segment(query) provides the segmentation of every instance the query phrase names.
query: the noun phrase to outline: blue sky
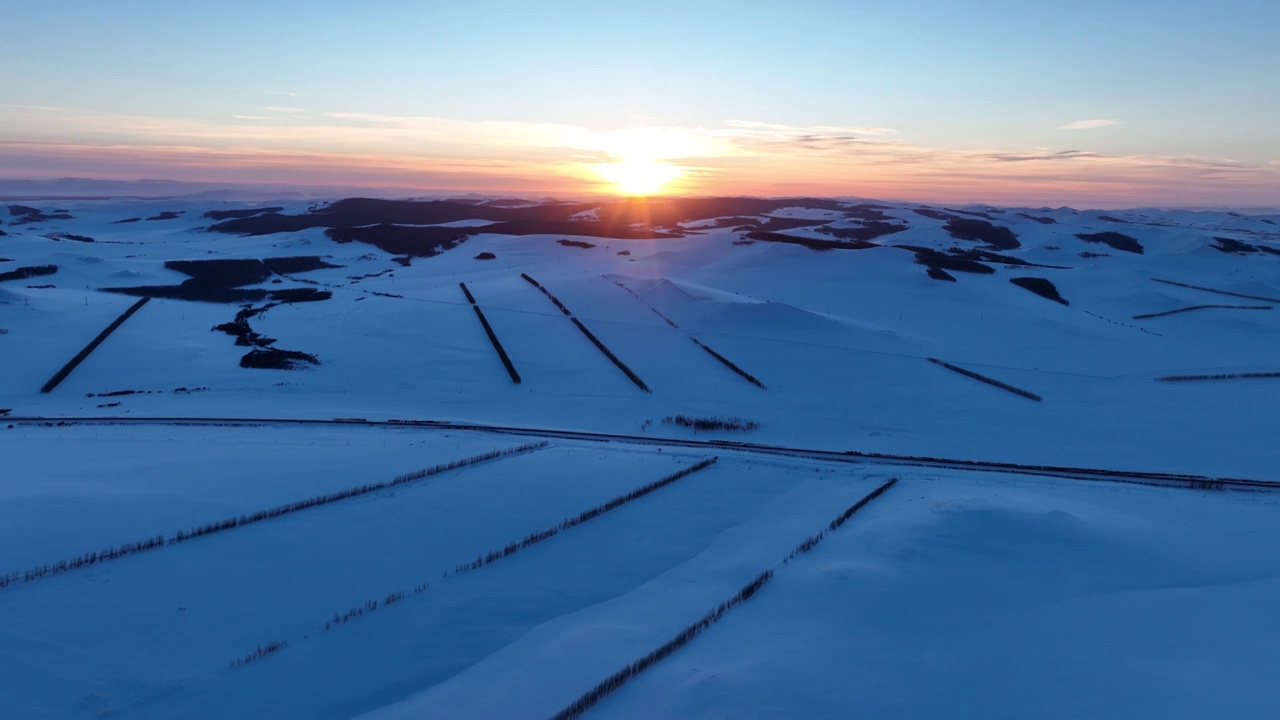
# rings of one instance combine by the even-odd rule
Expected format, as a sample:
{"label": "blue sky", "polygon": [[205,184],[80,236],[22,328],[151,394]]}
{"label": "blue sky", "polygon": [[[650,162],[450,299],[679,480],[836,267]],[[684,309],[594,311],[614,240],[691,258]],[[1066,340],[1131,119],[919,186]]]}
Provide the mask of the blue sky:
{"label": "blue sky", "polygon": [[[1092,173],[1137,200],[1164,191],[1192,203],[1217,192],[1191,186],[1209,184],[1251,203],[1276,190],[1280,159],[1280,3],[1243,0],[1216,2],[908,2],[704,0],[633,2],[475,0],[469,3],[296,1],[193,3],[49,0],[7,7],[0,61],[9,71],[0,81],[0,140],[24,142],[23,147],[0,146],[18,171],[62,173],[82,157],[88,170],[110,167],[112,176],[127,176],[129,161],[143,177],[176,170],[196,180],[199,162],[157,163],[157,148],[200,148],[214,178],[218,163],[243,163],[243,155],[283,153],[300,166],[315,162],[322,145],[340,145],[311,176],[374,181],[379,158],[411,154],[419,164],[387,168],[388,184],[402,184],[418,170],[423,185],[476,182],[475,173],[449,173],[464,161],[484,161],[482,184],[497,189],[504,167],[517,190],[543,176],[555,187],[586,176],[573,164],[614,161],[629,148],[597,142],[547,140],[547,127],[570,128],[597,135],[638,128],[667,128],[713,138],[719,148],[665,159],[688,169],[689,190],[716,191],[712,184],[770,195],[765,176],[781,174],[791,186],[870,196],[878,188],[925,199],[940,192],[946,175],[975,199],[1028,183],[1072,195]],[[822,145],[818,154],[804,138],[850,138],[830,128],[871,130],[875,170],[858,170],[859,143]],[[393,118],[436,119],[444,124],[405,133],[348,133],[350,123],[395,125]],[[778,143],[739,147],[732,122],[778,127]],[[919,165],[926,154],[932,163],[926,183],[886,170],[893,157]],[[1133,187],[1163,161],[1182,184]],[[1089,152],[1088,158],[1009,161],[1071,150]],[[509,124],[496,142],[483,131],[493,123]],[[824,178],[820,169],[832,155],[841,169]],[[111,162],[90,151],[108,145],[119,155]],[[131,161],[121,147],[149,148]],[[1056,169],[1069,164],[1071,181],[1064,185]],[[528,147],[512,139],[530,125]],[[40,165],[40,144],[51,160]]]}

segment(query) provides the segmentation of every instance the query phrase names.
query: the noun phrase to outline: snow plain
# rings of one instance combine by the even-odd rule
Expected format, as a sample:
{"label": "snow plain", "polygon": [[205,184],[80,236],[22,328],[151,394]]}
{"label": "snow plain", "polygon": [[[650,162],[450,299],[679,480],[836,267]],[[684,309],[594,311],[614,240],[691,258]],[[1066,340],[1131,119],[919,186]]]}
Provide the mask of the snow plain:
{"label": "snow plain", "polygon": [[[1015,232],[1022,245],[1005,256],[1055,269],[986,261],[994,272],[934,281],[904,248],[972,248],[914,205],[879,206],[909,229],[876,239],[874,248],[825,250],[755,239],[714,217],[689,220],[685,237],[631,240],[543,235],[486,235],[483,219],[447,223],[472,234],[458,247],[402,265],[371,244],[333,242],[318,228],[251,237],[209,232],[205,210],[247,209],[247,204],[178,199],[26,202],[72,218],[26,223],[0,206],[0,271],[56,263],[56,274],[0,282],[0,409],[43,422],[0,421],[0,575],[529,442],[520,435],[401,426],[58,424],[69,417],[344,418],[433,420],[648,436],[653,445],[551,439],[549,447],[76,570],[0,587],[0,717],[548,718],[612,673],[659,646],[768,568],[777,574],[756,596],[588,712],[589,717],[1259,717],[1280,715],[1276,607],[1280,600],[1280,494],[1211,492],[766,456],[731,449],[664,446],[663,438],[745,440],[794,447],[1280,480],[1280,379],[1158,383],[1158,376],[1279,372],[1280,301],[1273,310],[1206,309],[1146,319],[1133,317],[1199,305],[1274,305],[1156,282],[1155,278],[1280,299],[1280,254],[1221,252],[1215,237],[1280,250],[1280,217],[1181,212],[970,209]],[[321,364],[297,371],[244,369],[233,337],[211,329],[234,318],[239,304],[152,299],[50,393],[39,386],[135,299],[101,288],[183,283],[165,261],[316,256],[338,267],[276,276],[250,289],[327,289],[330,300],[276,305],[248,322],[282,348],[314,354]],[[715,454],[717,464],[474,572],[445,577],[450,569]],[[829,242],[828,229],[861,228],[857,218],[798,202],[754,219],[815,222],[785,234]],[[780,564],[792,549],[890,476],[902,481],[805,556]],[[640,391],[522,273],[546,287],[653,390]],[[762,424],[752,433],[693,432],[661,421],[674,415],[740,417]],[[458,283],[469,287],[524,380],[512,384]],[[929,364],[936,357],[1043,396],[1038,403]],[[1076,234],[1121,231],[1143,244],[1141,255],[1081,241]],[[1052,302],[1008,282],[1023,275],[1050,279],[1070,304]],[[766,384],[752,386],[690,341],[694,336]],[[239,668],[230,663],[273,641],[288,646]],[[373,598],[380,607],[334,626],[331,619]],[[306,214],[310,204],[285,201],[283,214]]]}

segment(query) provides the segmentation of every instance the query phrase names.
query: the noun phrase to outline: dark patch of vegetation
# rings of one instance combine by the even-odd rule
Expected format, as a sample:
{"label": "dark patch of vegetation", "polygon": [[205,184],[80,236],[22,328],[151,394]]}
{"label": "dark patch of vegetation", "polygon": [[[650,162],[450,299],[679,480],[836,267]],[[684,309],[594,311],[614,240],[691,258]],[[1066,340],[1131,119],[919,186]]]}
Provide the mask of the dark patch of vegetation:
{"label": "dark patch of vegetation", "polygon": [[148,302],[150,298],[142,298],[127,309],[111,323],[60,369],[42,386],[41,392],[47,394],[53,390],[100,345],[109,336]]}
{"label": "dark patch of vegetation", "polygon": [[841,249],[846,250],[855,250],[879,247],[873,243],[857,241],[832,241],[807,238],[770,232],[749,232],[746,237],[752,240],[768,242],[799,245],[815,251],[821,251]]}
{"label": "dark patch of vegetation", "polygon": [[332,296],[330,292],[307,288],[297,288],[278,290],[240,289],[244,286],[263,283],[274,273],[296,273],[341,266],[332,265],[314,256],[297,256],[264,259],[227,259],[165,262],[166,267],[190,276],[189,280],[175,286],[148,286],[103,288],[104,291],[137,296],[221,303],[249,303],[270,300],[276,302],[303,302],[327,300]]}
{"label": "dark patch of vegetation", "polygon": [[117,401],[118,402],[114,402],[99,404],[96,406],[99,408],[107,408],[118,407],[122,405],[122,403]]}
{"label": "dark patch of vegetation", "polygon": [[736,246],[746,246],[755,244],[755,241],[751,240],[735,240],[732,244]]}
{"label": "dark patch of vegetation", "polygon": [[360,242],[372,245],[390,254],[411,257],[433,257],[456,247],[468,238],[468,232],[455,228],[427,227],[410,227],[388,224],[381,224],[365,227],[347,227],[333,228],[326,231],[326,236],[338,243]]}
{"label": "dark patch of vegetation", "polygon": [[1117,250],[1138,254],[1144,254],[1144,249],[1137,239],[1121,233],[1107,231],[1098,233],[1084,233],[1076,234],[1077,238],[1086,242],[1105,244]]}
{"label": "dark patch of vegetation", "polygon": [[917,208],[912,210],[916,214],[932,219],[942,221],[948,221],[958,219],[955,215],[930,208]]}
{"label": "dark patch of vegetation", "polygon": [[404,267],[410,267],[412,260],[412,256],[408,255],[403,256],[393,257],[392,261]]}
{"label": "dark patch of vegetation", "polygon": [[1216,374],[1212,375],[1186,375],[1157,377],[1156,381],[1167,382],[1208,381],[1252,379],[1280,379],[1280,372],[1263,372],[1257,373]]}
{"label": "dark patch of vegetation", "polygon": [[630,256],[631,252],[628,250],[622,250],[617,253],[617,255],[622,256]]}
{"label": "dark patch of vegetation", "polygon": [[47,214],[37,208],[21,205],[9,205],[8,209],[11,216],[18,218],[12,221],[12,225],[22,225],[53,220],[65,220],[74,219],[72,215],[65,212],[56,210],[52,213]]}
{"label": "dark patch of vegetation", "polygon": [[959,240],[983,242],[992,247],[1003,250],[1011,250],[1022,247],[1016,236],[1009,228],[998,226],[986,221],[961,218],[949,219],[944,228],[952,237]]}
{"label": "dark patch of vegetation", "polygon": [[992,215],[986,212],[965,210],[957,209],[953,209],[952,212],[958,213],[990,220],[996,219]]}
{"label": "dark patch of vegetation", "polygon": [[930,266],[927,269],[927,273],[930,278],[941,281],[957,282],[956,278],[948,273],[944,270],[938,267]]}
{"label": "dark patch of vegetation", "polygon": [[[551,720],[574,720],[582,716],[606,697],[626,684],[630,680],[683,647],[726,615],[731,610],[755,596],[773,577],[773,570],[765,570],[743,587],[734,595],[663,645],[605,679],[553,716]],[[898,480],[892,479],[843,513],[829,524],[827,530],[806,540],[784,560],[784,564],[810,551],[820,543],[827,533],[835,531],[856,513],[896,484]]]}
{"label": "dark patch of vegetation", "polygon": [[1280,303],[1280,299],[1271,297],[1251,295],[1218,290],[1206,287],[1155,278],[1152,278],[1153,281],[1164,284],[1202,291],[1225,296],[1236,297],[1273,303]]}
{"label": "dark patch of vegetation", "polygon": [[1121,224],[1131,224],[1130,221],[1118,218],[1113,216],[1107,215],[1100,215],[1098,219],[1104,221]]}
{"label": "dark patch of vegetation", "polygon": [[228,210],[211,210],[204,213],[203,217],[217,221],[248,218],[263,214],[272,214],[280,212],[285,208],[282,207],[267,207],[267,208]]}
{"label": "dark patch of vegetation", "polygon": [[0,417],[4,416],[8,416],[12,412],[12,408],[0,408]]}
{"label": "dark patch of vegetation", "polygon": [[588,242],[565,239],[561,239],[556,242],[562,246],[588,249],[596,247],[594,244]]}
{"label": "dark patch of vegetation", "polygon": [[572,314],[566,306],[547,289],[527,274],[522,273],[521,277],[538,289],[560,309],[583,334],[603,354],[637,387],[646,392],[651,392],[647,384],[586,327],[579,319]]}
{"label": "dark patch of vegetation", "polygon": [[491,343],[514,384],[521,384],[522,380],[509,356],[471,292],[464,283],[459,283],[464,294],[474,311]]}
{"label": "dark patch of vegetation", "polygon": [[1085,251],[1078,254],[1082,258],[1089,259],[1105,257],[1110,257],[1110,254],[1106,253],[1100,253]]}
{"label": "dark patch of vegetation", "polygon": [[263,261],[255,259],[217,259],[207,260],[167,261],[165,267],[182,273],[191,277],[194,282],[203,285],[222,287],[237,287],[262,283],[270,278],[271,272]]}
{"label": "dark patch of vegetation", "polygon": [[258,309],[248,305],[238,311],[233,321],[215,326],[213,330],[219,332],[223,332],[236,338],[235,345],[259,348],[265,348],[276,343],[275,339],[263,336],[252,330],[249,320],[276,306],[276,303],[270,303]]}
{"label": "dark patch of vegetation", "polygon": [[1280,249],[1261,245],[1254,245],[1223,237],[1214,237],[1215,244],[1214,249],[1227,254],[1236,254],[1241,255],[1262,253],[1280,256]]}
{"label": "dark patch of vegetation", "polygon": [[476,255],[473,259],[480,260],[493,260],[497,257],[494,253],[485,251],[487,252],[482,252]]}
{"label": "dark patch of vegetation", "polygon": [[91,243],[96,242],[92,237],[62,232],[64,233],[53,233],[47,234],[43,237],[57,241],[71,241],[87,243]]}
{"label": "dark patch of vegetation", "polygon": [[1017,213],[1018,216],[1043,224],[1048,225],[1057,224],[1056,219],[1049,217],[1044,217],[1036,216],[1025,213]]}
{"label": "dark patch of vegetation", "polygon": [[954,247],[947,250],[948,254],[953,257],[981,262],[998,263],[1006,265],[1021,267],[1035,267],[1066,270],[1071,268],[1062,266],[1046,265],[1034,263],[1015,257],[983,249]]}
{"label": "dark patch of vegetation", "polygon": [[1010,282],[1016,285],[1047,299],[1057,302],[1063,305],[1069,305],[1068,301],[1060,295],[1058,290],[1052,282],[1045,278],[1029,277],[1020,277],[1016,278],[1011,278]]}
{"label": "dark patch of vegetation", "polygon": [[825,227],[819,228],[818,232],[842,239],[863,242],[868,242],[883,236],[899,233],[910,229],[908,225],[901,225],[875,221],[864,223],[863,227],[853,228],[837,228]]}
{"label": "dark patch of vegetation", "polygon": [[27,279],[34,277],[52,275],[58,271],[58,266],[53,264],[44,265],[20,267],[14,270],[0,273],[0,281]]}
{"label": "dark patch of vegetation", "polygon": [[138,222],[143,219],[139,217],[133,217],[115,221],[111,224],[129,224]]}
{"label": "dark patch of vegetation", "polygon": [[1145,319],[1161,317],[1206,309],[1224,309],[1247,310],[1271,310],[1273,306],[1254,306],[1210,305],[1197,305],[1163,312],[1138,315],[1133,316],[1133,319]]}
{"label": "dark patch of vegetation", "polygon": [[56,289],[57,286],[52,284],[42,284],[40,285],[27,285],[26,288],[29,289]]}
{"label": "dark patch of vegetation", "polygon": [[1007,391],[1025,398],[1038,402],[1042,402],[1042,397],[1038,395],[955,365],[935,358],[928,358],[929,362],[970,378]]}
{"label": "dark patch of vegetation", "polygon": [[980,262],[926,248],[921,248],[910,246],[898,246],[911,250],[915,253],[915,262],[926,267],[976,274],[995,274],[995,269]]}
{"label": "dark patch of vegetation", "polygon": [[707,431],[716,430],[742,432],[758,429],[759,423],[741,418],[733,417],[695,417],[680,415],[665,417],[663,423],[687,428],[697,431]]}
{"label": "dark patch of vegetation", "polygon": [[158,221],[178,219],[186,212],[184,211],[163,211],[152,217],[146,218],[147,221]]}
{"label": "dark patch of vegetation", "polygon": [[893,209],[888,206],[869,204],[859,204],[845,209],[844,213],[846,217],[858,219],[868,223],[883,223],[896,221],[901,222],[899,218],[887,215],[882,210]]}
{"label": "dark patch of vegetation", "polygon": [[287,350],[268,347],[254,349],[243,355],[239,363],[242,368],[253,369],[296,370],[319,365],[320,361],[315,355],[301,351]]}
{"label": "dark patch of vegetation", "polygon": [[[763,215],[788,207],[845,211],[843,203],[828,199],[690,198],[623,200],[601,203],[478,203],[453,200],[425,201],[404,201],[351,198],[315,208],[303,215],[267,214],[225,221],[212,226],[212,231],[238,234],[259,235],[302,230],[315,227],[334,228],[357,228],[381,223],[395,225],[436,225],[471,219],[488,220],[494,224],[485,227],[454,229],[464,235],[487,233],[514,235],[549,234],[624,239],[648,239],[683,235],[679,224],[733,216],[746,217]],[[592,211],[599,219],[595,221],[572,220],[573,216]]]}

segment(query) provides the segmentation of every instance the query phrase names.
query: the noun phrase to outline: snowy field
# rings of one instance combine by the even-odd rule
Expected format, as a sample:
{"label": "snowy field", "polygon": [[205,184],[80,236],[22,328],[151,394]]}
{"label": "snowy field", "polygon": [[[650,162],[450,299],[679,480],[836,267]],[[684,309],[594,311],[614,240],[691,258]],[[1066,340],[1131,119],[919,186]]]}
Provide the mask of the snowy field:
{"label": "snowy field", "polygon": [[[1205,491],[755,451],[705,441],[737,441],[804,449],[1280,481],[1280,345],[1280,217],[1145,210],[1111,212],[815,202],[658,212],[652,224],[608,224],[618,208],[572,206],[520,223],[478,204],[427,222],[400,207],[387,221],[307,226],[325,208],[297,202],[274,205],[178,200],[31,201],[0,207],[0,579],[0,711],[1,718],[548,718],[705,616],[767,570],[773,573],[757,593],[585,712],[596,718],[1275,717],[1280,714],[1275,609],[1280,603],[1280,492]],[[41,387],[140,297],[151,298],[45,393]],[[892,477],[900,481],[804,553],[788,554]],[[692,429],[663,421],[677,415],[757,423],[749,432]],[[522,382],[514,383],[460,284],[464,282]],[[431,421],[525,431],[353,424],[362,421]],[[573,439],[557,431],[627,435],[627,440]],[[189,426],[144,418],[237,419]],[[411,474],[470,458],[468,464],[415,479]],[[277,514],[273,509],[324,496],[325,502]],[[229,526],[192,539],[191,530],[226,520]]]}

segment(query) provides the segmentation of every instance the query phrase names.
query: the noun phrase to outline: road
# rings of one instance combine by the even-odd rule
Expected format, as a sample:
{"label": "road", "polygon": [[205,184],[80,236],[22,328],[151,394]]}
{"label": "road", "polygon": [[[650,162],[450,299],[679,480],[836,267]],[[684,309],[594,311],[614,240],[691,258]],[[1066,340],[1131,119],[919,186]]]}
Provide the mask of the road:
{"label": "road", "polygon": [[711,451],[734,450],[739,452],[847,463],[929,468],[989,473],[1002,473],[1078,480],[1190,488],[1202,490],[1280,491],[1280,481],[1110,469],[1009,463],[967,459],[943,458],[847,450],[841,451],[812,449],[734,441],[659,437],[545,428],[466,423],[441,420],[420,420],[345,418],[321,419],[266,417],[214,417],[126,416],[52,417],[19,416],[0,419],[12,425],[179,425],[202,426],[269,426],[348,425],[353,426],[468,431],[592,442],[608,442],[693,448]]}

